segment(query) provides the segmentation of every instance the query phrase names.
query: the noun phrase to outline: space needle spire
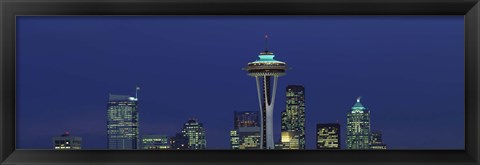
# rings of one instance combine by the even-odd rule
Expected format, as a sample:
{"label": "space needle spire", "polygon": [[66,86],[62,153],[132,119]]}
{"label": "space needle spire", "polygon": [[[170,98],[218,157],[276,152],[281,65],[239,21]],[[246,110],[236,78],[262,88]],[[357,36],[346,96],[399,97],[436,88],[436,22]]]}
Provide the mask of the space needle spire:
{"label": "space needle spire", "polygon": [[268,34],[265,34],[265,52],[268,52]]}
{"label": "space needle spire", "polygon": [[261,128],[260,135],[261,135],[260,146],[261,149],[274,149],[273,132],[273,112],[276,92],[278,77],[285,75],[285,71],[287,70],[287,66],[285,62],[279,61],[274,59],[275,55],[271,52],[268,51],[268,36],[266,33],[265,38],[265,51],[258,55],[259,59],[255,61],[248,63],[246,69],[249,76],[255,77],[256,82],[260,113],[261,122],[260,123]]}

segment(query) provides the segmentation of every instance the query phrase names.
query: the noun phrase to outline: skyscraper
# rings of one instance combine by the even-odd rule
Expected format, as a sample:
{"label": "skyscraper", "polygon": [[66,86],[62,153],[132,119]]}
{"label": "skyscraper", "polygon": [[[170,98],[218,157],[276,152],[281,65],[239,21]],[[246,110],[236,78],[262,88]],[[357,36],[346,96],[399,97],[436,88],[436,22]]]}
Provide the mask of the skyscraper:
{"label": "skyscraper", "polygon": [[[108,149],[139,149],[139,126],[138,101],[138,97],[131,97],[127,95],[114,95],[110,94],[107,109],[107,127]],[[137,86],[137,91],[139,89]]]}
{"label": "skyscraper", "polygon": [[[263,51],[258,55],[259,59],[253,62],[249,62],[246,69],[249,76],[255,77],[256,81],[258,98],[259,100],[260,113],[261,123],[260,121],[261,130],[260,134],[261,138],[260,144],[262,149],[274,149],[273,132],[273,113],[278,77],[285,75],[285,71],[287,70],[287,66],[285,62],[282,62],[274,59],[275,55],[268,50],[267,44],[264,53]],[[268,40],[268,35],[265,35],[265,38],[266,44]],[[273,77],[273,89],[271,86],[271,81]]]}
{"label": "skyscraper", "polygon": [[362,105],[360,101],[360,96],[359,98],[358,96],[357,101],[351,109],[352,110],[347,113],[347,142],[346,140],[347,149],[370,149],[369,142],[370,144],[370,112]]}
{"label": "skyscraper", "polygon": [[387,146],[384,142],[383,144],[382,135],[382,131],[378,130],[374,130],[371,132],[371,136],[370,149],[378,149],[382,150],[383,149],[387,149]]}
{"label": "skyscraper", "polygon": [[53,145],[55,150],[76,150],[81,149],[82,142],[82,138],[80,137],[74,136],[70,136],[69,132],[66,132],[60,136],[53,137]]}
{"label": "skyscraper", "polygon": [[257,111],[238,111],[240,112],[234,111],[234,130],[230,130],[231,144],[231,149],[260,149],[260,136],[259,117]]}
{"label": "skyscraper", "polygon": [[[284,147],[289,145],[289,147],[283,149],[305,149],[305,90],[303,86],[299,85],[289,85],[286,89],[286,110],[281,113],[281,121],[282,121],[281,125],[282,139],[283,143],[295,143],[293,144],[283,144]],[[291,139],[287,141],[283,141],[285,140],[284,136],[288,136],[286,135],[291,136]]]}
{"label": "skyscraper", "polygon": [[341,149],[340,140],[340,124],[336,123],[326,123],[324,124],[317,124],[317,137],[316,139],[317,143],[316,148],[319,149]]}
{"label": "skyscraper", "polygon": [[205,130],[202,123],[200,123],[195,119],[190,119],[185,123],[181,133],[188,139],[188,148],[191,149],[206,149],[206,145]]}
{"label": "skyscraper", "polygon": [[141,148],[144,149],[154,150],[163,149],[170,149],[171,147],[169,139],[167,135],[143,135],[142,138],[142,143]]}

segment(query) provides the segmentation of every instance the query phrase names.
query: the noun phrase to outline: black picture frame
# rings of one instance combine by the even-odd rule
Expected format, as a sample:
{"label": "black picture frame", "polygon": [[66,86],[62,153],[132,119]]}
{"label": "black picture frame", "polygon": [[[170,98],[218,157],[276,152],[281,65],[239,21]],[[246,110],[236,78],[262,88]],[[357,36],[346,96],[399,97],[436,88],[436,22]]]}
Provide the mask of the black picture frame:
{"label": "black picture frame", "polygon": [[[457,164],[468,165],[479,164],[480,153],[479,148],[479,91],[478,87],[480,55],[479,49],[480,31],[480,5],[478,0],[101,0],[0,0],[0,32],[1,40],[0,49],[1,53],[0,58],[0,161],[2,165],[13,164],[213,164],[361,164],[369,164],[373,163],[388,164]],[[187,151],[183,150],[165,151],[148,151],[142,150],[134,151],[112,150],[74,150],[66,151],[44,150],[27,150],[15,148],[15,88],[15,18],[21,15],[464,15],[465,21],[465,150],[374,150],[370,151],[352,150],[336,150],[332,151],[312,150],[301,150],[297,151],[283,150],[257,150],[253,151],[233,150],[221,150]]]}

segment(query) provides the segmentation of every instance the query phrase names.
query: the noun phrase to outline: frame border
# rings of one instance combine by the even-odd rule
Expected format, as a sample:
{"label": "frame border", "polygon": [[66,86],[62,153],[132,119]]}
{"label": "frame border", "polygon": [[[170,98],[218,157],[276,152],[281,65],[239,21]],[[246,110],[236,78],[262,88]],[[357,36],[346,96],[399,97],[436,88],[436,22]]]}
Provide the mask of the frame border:
{"label": "frame border", "polygon": [[[312,164],[369,164],[373,163],[392,164],[455,164],[470,165],[479,164],[480,155],[479,130],[479,86],[480,42],[480,0],[330,0],[191,0],[43,0],[0,0],[0,121],[0,164],[137,164],[246,164],[289,164],[293,163]],[[291,151],[287,150],[274,151],[264,150],[248,151],[222,150],[186,151],[155,151],[87,150],[58,151],[52,150],[27,150],[15,149],[15,91],[16,87],[15,80],[15,18],[19,15],[464,15],[465,25],[465,150],[394,150],[378,151],[340,150],[332,151],[310,150]]]}

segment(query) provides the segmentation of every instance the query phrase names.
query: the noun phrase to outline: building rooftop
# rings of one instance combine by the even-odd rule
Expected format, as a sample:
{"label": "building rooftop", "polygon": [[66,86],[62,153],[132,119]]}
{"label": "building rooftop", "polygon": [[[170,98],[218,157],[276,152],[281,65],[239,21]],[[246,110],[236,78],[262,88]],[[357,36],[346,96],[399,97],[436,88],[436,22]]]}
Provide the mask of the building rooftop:
{"label": "building rooftop", "polygon": [[271,52],[263,52],[258,55],[259,59],[258,59],[255,61],[251,63],[262,63],[266,62],[281,63],[285,63],[274,59],[275,55]]}
{"label": "building rooftop", "polygon": [[357,102],[353,105],[352,110],[365,110],[366,108],[362,105],[360,101],[361,97],[358,97],[357,100]]}
{"label": "building rooftop", "polygon": [[138,100],[134,97],[132,97],[128,95],[121,95],[109,94],[109,101],[136,101]]}

